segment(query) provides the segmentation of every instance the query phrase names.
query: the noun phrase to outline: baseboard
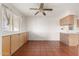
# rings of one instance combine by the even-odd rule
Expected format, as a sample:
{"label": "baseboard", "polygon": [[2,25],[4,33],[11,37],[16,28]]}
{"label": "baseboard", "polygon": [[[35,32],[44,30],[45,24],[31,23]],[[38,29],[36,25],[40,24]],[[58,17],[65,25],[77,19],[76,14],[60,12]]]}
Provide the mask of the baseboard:
{"label": "baseboard", "polygon": [[61,40],[27,40],[30,41],[58,41],[59,42]]}

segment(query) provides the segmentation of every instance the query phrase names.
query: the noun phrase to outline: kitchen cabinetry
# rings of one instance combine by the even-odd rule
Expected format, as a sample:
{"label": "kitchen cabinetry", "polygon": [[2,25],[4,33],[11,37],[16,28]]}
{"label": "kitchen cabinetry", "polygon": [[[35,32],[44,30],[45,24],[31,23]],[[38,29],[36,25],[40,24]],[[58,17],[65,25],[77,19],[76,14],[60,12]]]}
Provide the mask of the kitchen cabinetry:
{"label": "kitchen cabinetry", "polygon": [[15,35],[11,35],[11,54],[13,54],[19,47],[19,40],[20,42],[19,34],[13,34]]}
{"label": "kitchen cabinetry", "polygon": [[5,36],[2,37],[2,42],[3,42],[2,46],[3,52],[2,50],[3,56],[9,56],[16,52],[23,44],[27,42],[28,38],[28,33],[25,32],[23,33],[16,34]]}
{"label": "kitchen cabinetry", "polygon": [[23,33],[24,35],[24,39],[25,43],[28,41],[29,37],[28,38],[28,33]]}
{"label": "kitchen cabinetry", "polygon": [[25,43],[25,40],[24,33],[21,33],[20,36],[21,43]]}
{"label": "kitchen cabinetry", "polygon": [[10,40],[11,42],[10,37],[11,36],[3,36],[2,39],[2,55],[7,56],[9,56],[11,52],[11,51],[10,48],[11,50],[11,45]]}
{"label": "kitchen cabinetry", "polygon": [[20,44],[21,46],[28,41],[28,33],[21,33],[20,36]]}
{"label": "kitchen cabinetry", "polygon": [[78,45],[79,35],[79,34],[70,34],[69,37],[69,46],[77,46]]}
{"label": "kitchen cabinetry", "polygon": [[70,43],[68,41],[68,35],[66,34],[60,33],[60,41],[66,44]]}
{"label": "kitchen cabinetry", "polygon": [[79,34],[76,34],[72,33],[74,34],[70,33],[60,33],[60,41],[69,46],[77,46],[78,45],[79,35]]}
{"label": "kitchen cabinetry", "polygon": [[60,26],[72,25],[74,25],[74,15],[69,15],[65,17],[60,20]]}

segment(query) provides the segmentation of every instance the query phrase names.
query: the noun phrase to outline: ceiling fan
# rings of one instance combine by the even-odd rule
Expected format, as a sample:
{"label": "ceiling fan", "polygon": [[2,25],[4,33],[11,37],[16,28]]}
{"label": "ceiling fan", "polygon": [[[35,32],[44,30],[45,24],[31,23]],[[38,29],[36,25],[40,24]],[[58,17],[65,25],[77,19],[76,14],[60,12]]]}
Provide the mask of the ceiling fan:
{"label": "ceiling fan", "polygon": [[39,8],[29,8],[32,10],[39,10],[34,14],[36,15],[41,12],[45,17],[46,15],[47,14],[43,11],[52,11],[54,9],[44,8],[44,3],[41,3]]}

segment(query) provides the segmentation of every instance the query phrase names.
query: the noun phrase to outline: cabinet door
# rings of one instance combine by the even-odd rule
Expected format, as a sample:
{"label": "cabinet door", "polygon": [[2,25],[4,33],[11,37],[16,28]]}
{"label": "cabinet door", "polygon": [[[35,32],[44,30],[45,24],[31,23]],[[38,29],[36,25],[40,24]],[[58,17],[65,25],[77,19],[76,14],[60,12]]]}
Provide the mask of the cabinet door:
{"label": "cabinet door", "polygon": [[65,38],[64,36],[64,41],[66,45],[69,45],[69,34],[64,34]]}
{"label": "cabinet door", "polygon": [[13,34],[15,35],[11,35],[11,54],[13,54],[19,47],[19,35],[17,34]]}
{"label": "cabinet door", "polygon": [[60,26],[68,25],[66,24],[68,23],[66,19],[66,18],[64,18],[60,20]]}
{"label": "cabinet door", "polygon": [[60,34],[60,41],[64,43],[65,38],[65,34],[61,33]]}
{"label": "cabinet door", "polygon": [[23,34],[24,40],[24,42],[25,44],[28,40],[28,32],[24,32]]}
{"label": "cabinet door", "polygon": [[60,20],[60,26],[69,25],[74,25],[74,15],[69,15],[65,17]]}
{"label": "cabinet door", "polygon": [[26,33],[21,33],[20,36],[20,42],[21,40],[20,44],[22,45],[27,42],[28,38],[28,33],[24,32]]}
{"label": "cabinet door", "polygon": [[69,46],[77,46],[78,45],[78,41],[79,37],[78,34],[71,34],[69,37]]}
{"label": "cabinet door", "polygon": [[20,44],[23,45],[25,41],[24,37],[25,39],[24,34],[24,33],[20,33]]}
{"label": "cabinet door", "polygon": [[10,56],[11,55],[10,52],[11,52],[10,47],[11,47],[10,44],[11,46],[10,41],[10,36],[3,36],[2,39],[2,55],[5,56]]}
{"label": "cabinet door", "polygon": [[68,45],[69,43],[69,39],[68,41],[69,35],[68,34],[60,33],[60,41],[63,42],[63,43]]}
{"label": "cabinet door", "polygon": [[23,34],[21,32],[20,35],[20,46],[22,46],[24,42],[23,38]]}
{"label": "cabinet door", "polygon": [[66,21],[68,25],[73,25],[74,23],[74,15],[70,15],[66,17]]}
{"label": "cabinet door", "polygon": [[60,19],[60,26],[63,26],[63,19]]}

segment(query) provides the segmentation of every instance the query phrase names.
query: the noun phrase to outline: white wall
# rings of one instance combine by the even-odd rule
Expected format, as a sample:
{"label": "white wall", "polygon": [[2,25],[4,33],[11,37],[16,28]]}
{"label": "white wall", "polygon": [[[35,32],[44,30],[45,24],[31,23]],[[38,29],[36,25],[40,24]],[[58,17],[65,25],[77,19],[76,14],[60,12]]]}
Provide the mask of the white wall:
{"label": "white wall", "polygon": [[26,23],[25,27],[26,25],[26,30],[28,30],[30,34],[30,40],[59,40],[60,39],[59,34],[60,29],[59,26],[59,22],[58,17],[56,20],[56,17],[48,16],[30,16],[25,18],[27,19],[24,21]]}
{"label": "white wall", "polygon": [[27,21],[26,22],[27,18],[23,17],[21,18],[20,19],[20,32],[28,32],[27,27],[28,26],[24,26],[28,24],[26,23]]}

